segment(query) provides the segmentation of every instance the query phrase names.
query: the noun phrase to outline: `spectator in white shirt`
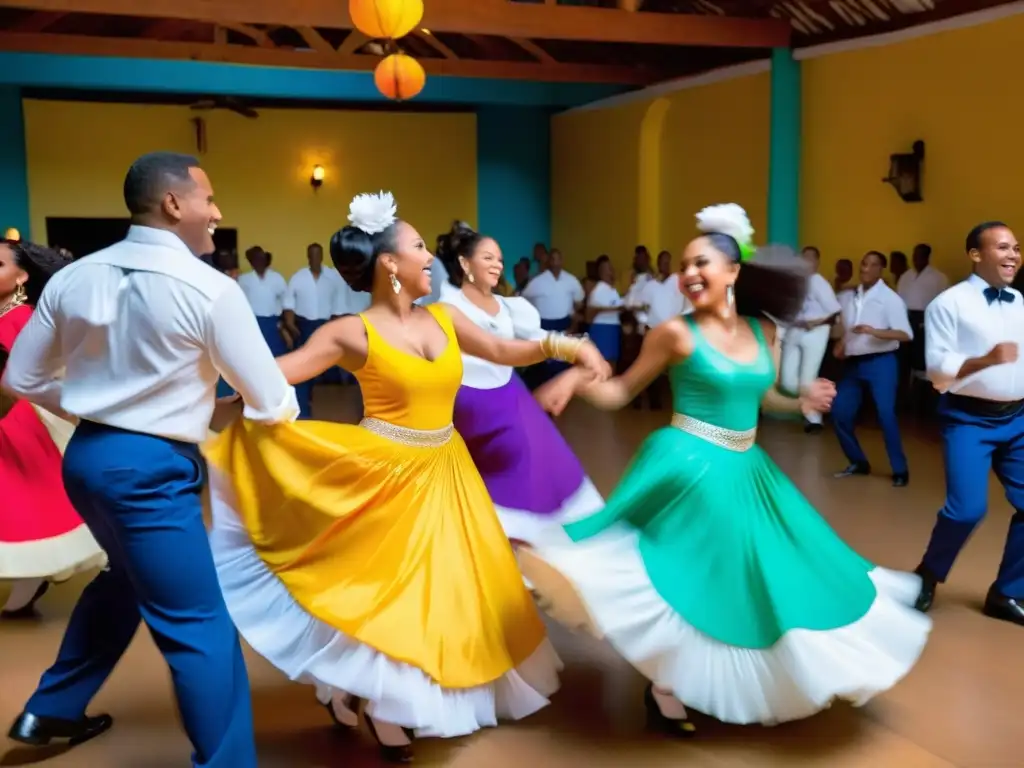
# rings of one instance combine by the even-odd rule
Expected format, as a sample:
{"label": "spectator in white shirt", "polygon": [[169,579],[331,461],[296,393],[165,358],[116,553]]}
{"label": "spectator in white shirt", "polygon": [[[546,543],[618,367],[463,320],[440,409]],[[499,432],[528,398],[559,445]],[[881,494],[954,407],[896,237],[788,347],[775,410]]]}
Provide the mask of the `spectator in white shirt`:
{"label": "spectator in white shirt", "polygon": [[614,368],[619,359],[621,348],[621,337],[622,333],[620,314],[623,308],[623,300],[614,286],[614,270],[609,256],[603,254],[597,260],[598,281],[588,298],[587,311],[590,337],[604,357]]}
{"label": "spectator in white shirt", "polygon": [[913,268],[902,275],[897,283],[897,291],[907,306],[912,328],[915,334],[910,351],[910,368],[915,371],[925,371],[925,339],[924,328],[926,308],[936,297],[948,288],[949,284],[947,276],[930,265],[932,248],[924,243],[916,245],[913,252]]}
{"label": "spectator in white shirt", "polygon": [[[807,246],[802,251],[802,257],[810,265],[812,272],[808,279],[808,290],[800,313],[784,334],[781,347],[780,376],[780,385],[783,390],[796,397],[818,378],[829,341],[832,321],[839,314],[841,307],[829,282],[819,273],[820,253],[815,246]],[[805,432],[816,433],[822,430],[822,415],[814,412],[805,413]]]}
{"label": "spectator in white shirt", "polygon": [[[585,299],[582,285],[576,277],[562,269],[562,256],[560,250],[554,249],[547,256],[547,268],[532,278],[523,290],[522,295],[536,308],[541,319],[541,327],[545,330],[557,332],[567,332],[571,329],[573,314],[577,306]],[[550,361],[545,364],[548,377],[567,369],[568,365],[555,361]]]}
{"label": "spectator in white shirt", "polygon": [[[338,305],[338,292],[343,281],[336,271],[323,265],[323,248],[318,242],[307,246],[307,266],[297,271],[289,282],[284,314],[284,323],[290,334],[296,339],[295,346],[301,346],[307,342],[314,332],[332,318]],[[314,382],[305,382],[296,386],[301,412],[300,418],[307,419],[312,417],[311,407]],[[340,381],[340,371],[331,370],[316,382]]]}
{"label": "spectator in white shirt", "polygon": [[[681,290],[679,284],[679,274],[672,271],[671,263],[672,257],[668,251],[661,251],[657,257],[656,272],[633,299],[644,309],[644,325],[641,329],[643,334],[672,318],[676,317],[693,310]],[[651,410],[660,410],[663,396],[669,393],[668,377],[663,372],[645,391]],[[643,393],[634,400],[634,408],[642,409]]]}
{"label": "spectator in white shirt", "polygon": [[124,198],[133,220],[125,240],[64,268],[50,281],[33,315],[11,351],[3,384],[10,392],[55,413],[67,413],[80,420],[64,454],[63,475],[67,495],[109,558],[109,566],[85,588],[72,614],[54,666],[49,669],[9,733],[12,739],[35,746],[59,742],[81,743],[101,734],[113,724],[109,715],[87,716],[85,710],[107,679],[144,621],[171,669],[183,725],[194,746],[194,763],[212,768],[253,768],[257,765],[247,675],[238,636],[223,599],[204,524],[201,494],[206,473],[198,444],[207,438],[219,372],[244,398],[246,418],[271,423],[293,419],[298,411],[295,396],[265,343],[238,283],[200,261],[198,255],[213,252],[212,233],[221,217],[208,179],[195,158],[164,152],[145,155],[133,164],[124,182]]}
{"label": "spectator in white shirt", "polygon": [[885,280],[894,290],[898,290],[898,286],[902,276],[906,274],[909,268],[906,254],[900,250],[890,251],[888,263],[888,269],[890,277]]}
{"label": "spectator in white shirt", "polygon": [[833,421],[839,442],[850,464],[837,477],[870,474],[870,464],[855,435],[855,428],[864,393],[869,393],[875,405],[891,467],[894,487],[905,487],[909,480],[907,461],[903,449],[896,412],[896,402],[899,372],[897,351],[901,343],[909,342],[913,337],[905,303],[881,278],[887,259],[881,252],[869,251],[860,262],[860,284],[855,291],[845,292],[839,297],[843,335],[836,345],[835,357],[845,360],[845,370],[838,384],[836,397],[832,409]]}
{"label": "spectator in white shirt", "polygon": [[275,357],[283,355],[287,352],[287,345],[282,334],[282,315],[286,309],[292,309],[287,281],[280,273],[271,268],[272,257],[259,246],[253,246],[246,251],[245,256],[252,270],[238,276],[238,282],[252,309],[264,338]]}
{"label": "spectator in white shirt", "polygon": [[993,469],[1014,511],[996,578],[988,591],[983,610],[986,615],[1024,626],[1024,362],[1019,353],[1024,341],[1024,296],[1010,286],[1021,265],[1020,246],[1012,231],[1002,222],[987,222],[974,228],[966,237],[966,249],[973,266],[972,276],[935,297],[926,310],[927,374],[942,394],[939,411],[945,460],[946,497],[917,573],[924,579],[916,607],[923,611],[930,610],[938,583],[945,582],[958,555],[988,510],[990,473]]}

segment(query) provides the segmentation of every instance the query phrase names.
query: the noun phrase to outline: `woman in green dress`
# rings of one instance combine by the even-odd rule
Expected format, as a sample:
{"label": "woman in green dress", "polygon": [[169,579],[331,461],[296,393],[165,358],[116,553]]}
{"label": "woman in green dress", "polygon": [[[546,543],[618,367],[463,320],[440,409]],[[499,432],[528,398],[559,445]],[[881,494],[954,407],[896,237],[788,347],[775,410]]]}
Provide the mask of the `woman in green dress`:
{"label": "woman in green dress", "polygon": [[697,215],[701,235],[686,247],[679,282],[695,311],[660,325],[646,336],[639,358],[623,375],[597,384],[571,371],[536,392],[544,407],[557,414],[575,393],[602,409],[622,409],[666,368],[672,383],[674,412],[671,425],[650,434],[603,510],[559,527],[520,555],[522,568],[556,618],[595,630],[652,682],[645,696],[651,724],[681,737],[693,733],[683,703],[726,722],[771,724],[810,716],[840,697],[859,705],[898,682],[918,660],[930,630],[930,620],[912,609],[920,578],[876,567],[847,546],[755,442],[759,410],[827,412],[836,391],[831,381],[819,380],[795,399],[776,391],[779,350],[776,327],[765,315],[784,322],[796,316],[805,295],[807,274],[792,256],[765,259],[766,251],[751,253],[752,227],[739,205],[708,208]]}

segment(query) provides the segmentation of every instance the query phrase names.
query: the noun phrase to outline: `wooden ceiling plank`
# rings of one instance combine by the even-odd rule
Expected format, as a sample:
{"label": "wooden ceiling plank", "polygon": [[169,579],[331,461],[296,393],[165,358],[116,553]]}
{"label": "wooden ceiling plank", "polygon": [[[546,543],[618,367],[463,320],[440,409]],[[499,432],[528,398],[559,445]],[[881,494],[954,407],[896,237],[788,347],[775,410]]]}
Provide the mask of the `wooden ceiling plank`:
{"label": "wooden ceiling plank", "polygon": [[424,42],[447,59],[457,59],[458,57],[451,48],[439,40],[430,33],[420,30],[411,33],[416,37]]}
{"label": "wooden ceiling plank", "polygon": [[35,12],[8,28],[11,31],[30,33],[37,33],[41,32],[67,15],[66,13],[58,12]]}
{"label": "wooden ceiling plank", "polygon": [[532,41],[524,38],[510,38],[511,41],[543,63],[554,64],[558,61],[550,54],[538,45]]}
{"label": "wooden ceiling plank", "polygon": [[296,31],[300,34],[308,47],[312,50],[322,53],[332,54],[336,51],[331,44],[318,32],[314,29],[310,27],[295,27]]}
{"label": "wooden ceiling plank", "polygon": [[[435,32],[482,34],[529,39],[560,39],[605,42],[653,43],[675,45],[742,47],[764,48],[789,45],[791,26],[783,20],[647,12],[632,13],[617,9],[541,4],[513,3],[506,0],[431,0],[426,4],[423,26]],[[188,19],[202,21],[337,28],[343,29],[352,27],[346,3],[339,0],[146,0],[145,4],[134,0],[0,0],[0,6],[43,11],[114,14],[122,15]]]}
{"label": "wooden ceiling plank", "polygon": [[352,30],[343,41],[337,50],[338,54],[345,55],[349,55],[354,53],[365,44],[369,42],[369,38],[365,35],[357,30]]}
{"label": "wooden ceiling plank", "polygon": [[275,48],[274,43],[264,31],[248,24],[228,21],[220,21],[219,26],[227,30],[230,30],[247,37],[254,41],[258,46],[266,48]]}
{"label": "wooden ceiling plank", "polygon": [[[0,50],[33,53],[163,59],[242,64],[261,66],[360,71],[372,71],[380,61],[379,57],[368,55],[317,52],[252,46],[211,44],[65,35],[12,33],[0,32]],[[473,61],[454,59],[420,59],[428,75],[539,81],[647,85],[661,78],[637,68],[604,65],[546,64],[523,62]]]}

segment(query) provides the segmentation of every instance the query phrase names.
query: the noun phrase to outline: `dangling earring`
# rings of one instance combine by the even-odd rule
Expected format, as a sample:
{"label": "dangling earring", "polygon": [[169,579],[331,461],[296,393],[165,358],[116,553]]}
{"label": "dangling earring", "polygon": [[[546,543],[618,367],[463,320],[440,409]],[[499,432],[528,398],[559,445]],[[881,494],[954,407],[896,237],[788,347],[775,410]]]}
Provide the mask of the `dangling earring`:
{"label": "dangling earring", "polygon": [[26,303],[27,298],[27,293],[23,284],[17,284],[15,291],[9,305],[9,310]]}
{"label": "dangling earring", "polygon": [[468,281],[472,284],[475,283],[475,278],[471,272],[466,273]]}
{"label": "dangling earring", "polygon": [[399,294],[401,290],[401,285],[397,277],[393,272],[389,276],[392,288],[395,294]]}
{"label": "dangling earring", "polygon": [[726,301],[728,309],[731,313],[734,308],[735,300],[735,292],[732,283],[726,287]]}
{"label": "dangling earring", "polygon": [[475,283],[475,278],[468,268],[468,264],[460,258],[459,264],[463,271],[469,283]]}

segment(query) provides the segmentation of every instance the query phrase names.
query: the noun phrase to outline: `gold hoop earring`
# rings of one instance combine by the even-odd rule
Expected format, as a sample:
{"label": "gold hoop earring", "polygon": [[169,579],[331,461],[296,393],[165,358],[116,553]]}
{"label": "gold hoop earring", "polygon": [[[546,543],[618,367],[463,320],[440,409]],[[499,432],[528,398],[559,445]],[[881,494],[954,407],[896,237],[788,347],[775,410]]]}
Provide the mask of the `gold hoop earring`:
{"label": "gold hoop earring", "polygon": [[391,273],[389,276],[392,288],[395,294],[399,294],[401,290],[401,284],[395,274]]}

